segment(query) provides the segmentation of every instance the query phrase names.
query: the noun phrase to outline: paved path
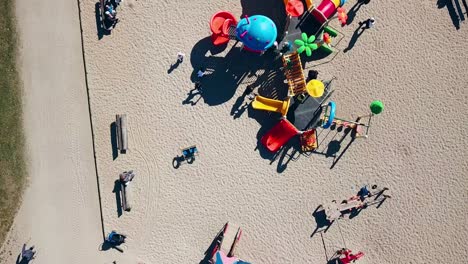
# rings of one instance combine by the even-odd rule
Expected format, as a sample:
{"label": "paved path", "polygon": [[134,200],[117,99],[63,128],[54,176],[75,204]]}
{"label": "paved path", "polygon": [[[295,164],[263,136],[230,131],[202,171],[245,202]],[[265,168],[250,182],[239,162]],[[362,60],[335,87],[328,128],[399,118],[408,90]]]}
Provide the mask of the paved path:
{"label": "paved path", "polygon": [[97,185],[93,152],[92,138],[82,53],[78,6],[76,1],[28,0],[17,0],[16,8],[20,41],[20,74],[24,84],[24,117],[27,142],[27,153],[30,178],[23,202],[12,229],[2,251],[7,263],[15,263],[23,243],[28,241],[36,246],[38,254],[34,264],[91,263],[107,263],[102,260],[105,254],[100,254],[98,248],[103,238],[102,234]]}

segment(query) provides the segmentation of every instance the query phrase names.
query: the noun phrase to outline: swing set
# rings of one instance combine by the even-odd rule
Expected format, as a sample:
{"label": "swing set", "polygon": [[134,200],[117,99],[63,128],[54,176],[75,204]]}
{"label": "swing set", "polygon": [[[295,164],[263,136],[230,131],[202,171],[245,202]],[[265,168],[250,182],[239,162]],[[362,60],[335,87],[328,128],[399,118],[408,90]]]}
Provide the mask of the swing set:
{"label": "swing set", "polygon": [[[326,129],[334,127],[339,127],[352,129],[355,133],[352,134],[353,138],[368,138],[372,117],[379,114],[383,111],[384,107],[383,103],[377,100],[370,103],[370,114],[359,116],[355,121],[351,121],[343,118],[339,118],[335,116],[336,108],[335,102],[331,101],[324,107],[323,115],[321,118],[321,124],[322,128]],[[364,119],[366,121],[361,121]]]}

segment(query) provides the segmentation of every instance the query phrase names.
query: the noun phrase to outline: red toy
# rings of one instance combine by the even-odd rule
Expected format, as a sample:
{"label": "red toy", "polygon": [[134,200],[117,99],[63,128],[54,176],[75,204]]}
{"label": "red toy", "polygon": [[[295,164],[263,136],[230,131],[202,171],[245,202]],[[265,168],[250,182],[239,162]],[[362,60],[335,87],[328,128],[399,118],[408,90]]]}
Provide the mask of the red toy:
{"label": "red toy", "polygon": [[338,19],[341,23],[343,27],[344,26],[348,23],[347,22],[348,17],[345,9],[341,7],[340,7],[337,9]]}
{"label": "red toy", "polygon": [[294,136],[300,132],[295,128],[295,126],[285,119],[281,119],[280,121],[261,138],[261,142],[268,150],[272,152],[276,152],[287,142]]}
{"label": "red toy", "polygon": [[237,25],[237,21],[233,14],[226,11],[219,11],[213,15],[210,21],[210,28],[212,32],[212,41],[214,45],[221,45],[225,44],[230,41],[229,34],[229,29],[233,24],[233,26]]}
{"label": "red toy", "polygon": [[343,264],[348,264],[357,260],[364,256],[364,253],[362,252],[358,252],[357,254],[353,254],[351,253],[352,251],[348,249],[344,249],[338,252],[340,255],[344,255],[344,257],[339,259],[340,263]]}

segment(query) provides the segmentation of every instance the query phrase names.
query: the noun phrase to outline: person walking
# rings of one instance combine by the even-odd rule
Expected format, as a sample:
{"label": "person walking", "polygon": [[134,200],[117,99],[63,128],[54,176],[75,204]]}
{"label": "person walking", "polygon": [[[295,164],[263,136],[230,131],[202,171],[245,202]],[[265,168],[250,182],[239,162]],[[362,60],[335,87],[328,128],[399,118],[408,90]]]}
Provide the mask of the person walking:
{"label": "person walking", "polygon": [[365,21],[366,29],[369,29],[374,27],[375,25],[375,19],[372,17],[370,18]]}
{"label": "person walking", "polygon": [[182,63],[185,56],[185,54],[179,51],[177,54],[177,61],[180,63]]}
{"label": "person walking", "polygon": [[35,250],[34,252],[34,246],[32,246],[28,249],[26,249],[26,244],[23,244],[21,255],[22,259],[21,261],[25,260],[29,262],[30,261],[33,259],[36,252]]}

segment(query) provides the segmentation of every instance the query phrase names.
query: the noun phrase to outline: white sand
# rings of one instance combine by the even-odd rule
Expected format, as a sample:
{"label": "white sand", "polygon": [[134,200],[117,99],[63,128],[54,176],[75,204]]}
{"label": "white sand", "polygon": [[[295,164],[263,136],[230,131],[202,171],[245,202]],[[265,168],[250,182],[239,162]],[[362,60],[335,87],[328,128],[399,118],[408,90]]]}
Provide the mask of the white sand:
{"label": "white sand", "polygon": [[[226,102],[201,101],[194,106],[182,104],[193,84],[190,79],[194,69],[190,62],[192,48],[209,47],[209,41],[198,42],[209,35],[208,20],[217,10],[228,10],[238,16],[243,12],[240,3],[231,1],[148,1],[126,0],[118,10],[121,21],[111,35],[97,40],[94,1],[81,1],[87,64],[105,230],[117,229],[130,235],[123,254],[89,252],[107,263],[115,259],[119,263],[176,263],[198,263],[218,231],[227,220],[243,226],[244,233],[237,251],[239,256],[254,263],[326,263],[326,256],[343,247],[342,234],[347,247],[367,254],[359,263],[451,263],[468,257],[465,247],[468,233],[467,178],[467,121],[465,106],[468,97],[467,84],[468,25],[464,21],[459,31],[455,30],[446,9],[438,9],[434,1],[403,1],[395,2],[373,1],[359,10],[353,24],[342,29],[346,36],[338,48],[345,49],[359,21],[372,16],[377,19],[376,28],[364,33],[350,52],[339,54],[333,62],[319,66],[320,78],[339,77],[334,84],[336,91],[332,99],[337,102],[339,116],[354,118],[367,111],[369,102],[378,98],[386,104],[385,112],[374,119],[370,139],[354,142],[332,170],[333,159],[320,155],[302,156],[283,167],[289,156],[271,162],[256,150],[257,140],[264,132],[257,121],[248,116],[257,115],[255,111],[247,111],[237,120],[230,115],[232,106],[247,84],[242,83]],[[369,208],[353,219],[334,224],[324,236],[326,252],[320,234],[310,237],[316,226],[312,213],[320,203],[345,199],[357,192],[359,185],[374,183],[389,187],[393,197],[379,208]],[[134,209],[118,218],[113,188],[119,172],[132,168],[138,174],[132,184],[135,194]],[[205,78],[204,83],[216,83],[220,93],[226,93],[228,78],[221,73],[222,66],[211,69],[208,64],[225,62],[234,73],[258,59],[252,54],[234,55],[236,47],[230,55],[246,57],[244,65],[232,65],[227,59],[207,58],[194,62],[195,66],[203,64],[213,73]],[[127,113],[129,121],[129,152],[113,160],[110,131],[115,114]],[[171,160],[179,153],[179,147],[197,144],[202,154],[193,164],[173,169]],[[70,202],[84,207],[95,194],[80,196],[75,193],[63,193],[55,202],[68,198]],[[59,231],[56,238],[35,233],[36,244],[55,245],[63,233],[60,224],[54,223]],[[65,260],[45,249],[37,263],[58,263]],[[171,73],[166,73],[179,51],[187,53],[185,61]],[[69,252],[67,262],[103,263],[78,259],[78,251]],[[71,147],[59,156],[81,153],[87,160],[93,157]],[[88,231],[99,226],[98,219],[92,217]],[[46,215],[51,221],[62,221],[62,213],[56,217]],[[79,39],[64,38],[73,46],[79,43]],[[16,222],[26,221],[23,208]],[[71,178],[67,183],[74,183],[79,178],[63,175]],[[67,208],[76,214],[78,205]],[[62,163],[69,170],[75,165]]]}

